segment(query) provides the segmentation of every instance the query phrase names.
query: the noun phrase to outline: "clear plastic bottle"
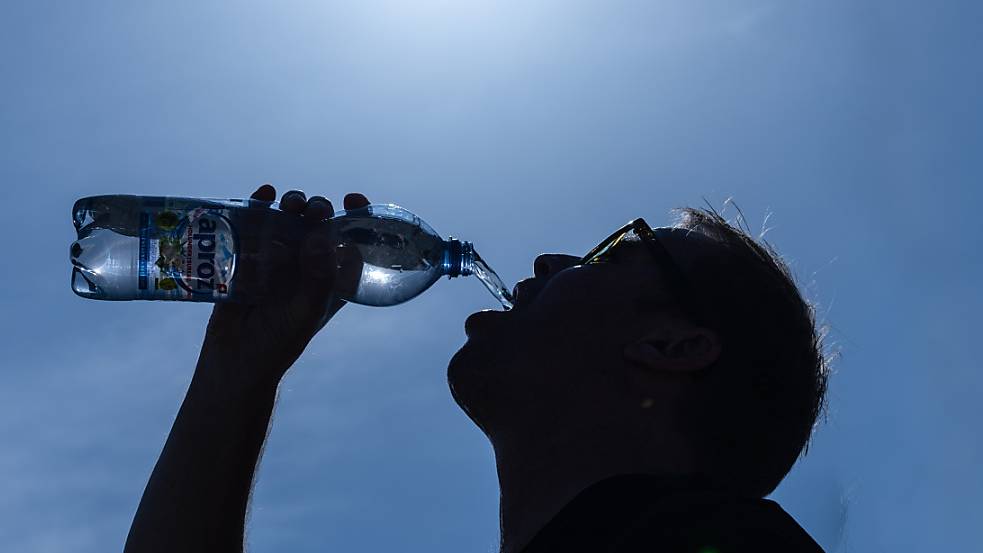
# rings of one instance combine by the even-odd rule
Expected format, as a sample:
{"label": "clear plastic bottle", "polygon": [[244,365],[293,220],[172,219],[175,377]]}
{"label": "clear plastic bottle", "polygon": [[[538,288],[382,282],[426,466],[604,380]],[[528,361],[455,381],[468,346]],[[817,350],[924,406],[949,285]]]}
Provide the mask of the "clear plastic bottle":
{"label": "clear plastic bottle", "polygon": [[[216,200],[146,196],[114,195],[78,199],[72,210],[77,239],[70,247],[73,291],[81,297],[106,300],[257,301],[267,290],[277,248],[294,243],[303,231],[300,218],[275,209],[276,205],[254,200]],[[475,251],[471,243],[453,239],[443,240],[427,223],[405,209],[391,204],[337,212],[332,222],[339,244],[348,250],[339,269],[338,295],[351,302],[374,306],[389,306],[408,301],[429,288],[442,276],[454,277],[475,274],[507,310],[513,306],[510,292]]]}

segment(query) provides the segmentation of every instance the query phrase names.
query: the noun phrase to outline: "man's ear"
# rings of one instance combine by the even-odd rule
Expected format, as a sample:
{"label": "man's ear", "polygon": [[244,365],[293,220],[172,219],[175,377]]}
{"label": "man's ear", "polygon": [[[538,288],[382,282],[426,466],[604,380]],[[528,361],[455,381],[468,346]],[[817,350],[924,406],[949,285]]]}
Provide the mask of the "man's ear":
{"label": "man's ear", "polygon": [[659,329],[625,346],[623,353],[626,361],[649,371],[695,373],[712,365],[720,357],[721,343],[715,331],[701,327],[683,323]]}

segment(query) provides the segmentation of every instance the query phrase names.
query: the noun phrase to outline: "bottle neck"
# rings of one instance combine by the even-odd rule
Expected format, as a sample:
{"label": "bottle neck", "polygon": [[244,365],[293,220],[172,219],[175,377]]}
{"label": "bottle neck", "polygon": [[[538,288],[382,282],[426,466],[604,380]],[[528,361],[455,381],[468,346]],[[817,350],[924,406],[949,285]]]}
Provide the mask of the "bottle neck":
{"label": "bottle neck", "polygon": [[468,276],[473,274],[474,252],[473,246],[470,242],[460,241],[452,238],[444,242],[444,253],[442,267],[442,273],[449,277]]}

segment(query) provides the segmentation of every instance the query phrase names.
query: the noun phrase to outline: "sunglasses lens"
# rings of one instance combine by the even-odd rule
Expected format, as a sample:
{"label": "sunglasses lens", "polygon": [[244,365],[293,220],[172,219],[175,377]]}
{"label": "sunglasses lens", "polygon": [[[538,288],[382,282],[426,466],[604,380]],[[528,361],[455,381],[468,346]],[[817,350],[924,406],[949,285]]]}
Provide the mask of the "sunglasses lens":
{"label": "sunglasses lens", "polygon": [[581,264],[601,263],[605,261],[608,255],[614,247],[618,245],[627,236],[633,233],[633,229],[626,229],[604,241],[596,247],[586,256],[582,260]]}

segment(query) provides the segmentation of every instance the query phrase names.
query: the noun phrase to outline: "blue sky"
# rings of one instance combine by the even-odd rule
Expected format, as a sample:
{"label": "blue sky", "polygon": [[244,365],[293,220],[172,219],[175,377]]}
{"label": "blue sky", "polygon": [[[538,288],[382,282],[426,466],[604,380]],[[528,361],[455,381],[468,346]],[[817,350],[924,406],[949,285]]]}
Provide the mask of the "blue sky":
{"label": "blue sky", "polygon": [[[736,199],[754,228],[771,227],[767,237],[787,258],[830,330],[830,344],[840,353],[830,387],[828,419],[818,428],[812,448],[774,495],[829,552],[975,550],[983,483],[980,429],[982,381],[974,344],[981,304],[980,217],[983,135],[979,25],[983,11],[977,2],[482,1],[68,2],[6,0],[0,9],[0,199],[6,207],[0,225],[10,255],[0,272],[0,322],[4,385],[0,387],[0,550],[98,552],[121,548],[134,509],[188,384],[209,309],[203,305],[82,301],[69,291],[70,206],[80,196],[107,193],[237,197],[266,181],[336,198],[360,190],[377,202],[396,202],[420,214],[443,234],[471,240],[509,283],[525,277],[537,252],[582,252],[632,216],[666,224],[671,207]],[[452,402],[445,384],[446,361],[464,341],[463,320],[471,311],[496,305],[478,283],[458,278],[394,309],[347,306],[317,338],[285,381],[254,497],[248,540],[252,551],[494,551],[497,543],[497,484],[490,446]]]}

